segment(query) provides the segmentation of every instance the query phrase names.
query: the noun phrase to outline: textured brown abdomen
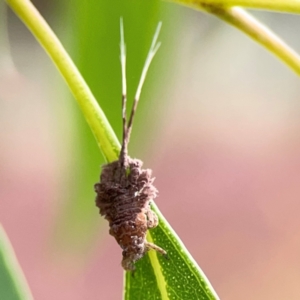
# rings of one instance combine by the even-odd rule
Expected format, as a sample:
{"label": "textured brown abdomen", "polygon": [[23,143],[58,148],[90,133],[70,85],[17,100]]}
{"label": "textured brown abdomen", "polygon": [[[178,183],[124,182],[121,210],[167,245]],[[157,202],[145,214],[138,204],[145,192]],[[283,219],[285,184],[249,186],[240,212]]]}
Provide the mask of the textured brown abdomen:
{"label": "textured brown abdomen", "polygon": [[104,216],[109,221],[110,229],[110,233],[116,240],[123,250],[123,256],[122,265],[125,270],[134,270],[134,263],[144,255],[150,248],[154,248],[164,254],[167,252],[147,242],[146,235],[148,229],[157,226],[158,222],[157,218],[154,212],[150,210],[149,202],[157,196],[157,190],[152,184],[154,179],[151,176],[151,170],[146,169],[142,169],[142,161],[128,157],[127,156],[126,169],[120,166],[120,162],[116,161],[103,166],[100,182],[95,185],[95,190],[97,194],[96,200],[96,204],[100,209],[100,214]]}

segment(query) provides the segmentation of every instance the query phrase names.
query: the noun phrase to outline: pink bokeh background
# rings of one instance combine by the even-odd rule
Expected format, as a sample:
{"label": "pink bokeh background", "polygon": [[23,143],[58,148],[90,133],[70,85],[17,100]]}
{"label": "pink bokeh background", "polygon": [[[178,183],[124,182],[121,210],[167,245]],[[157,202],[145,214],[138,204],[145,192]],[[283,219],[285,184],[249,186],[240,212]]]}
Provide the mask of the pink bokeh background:
{"label": "pink bokeh background", "polygon": [[[189,20],[182,29],[174,67],[175,78],[165,84],[165,88],[155,92],[154,97],[163,100],[162,111],[163,119],[154,126],[151,137],[153,145],[140,155],[147,166],[153,169],[160,195],[156,202],[210,280],[221,299],[249,299],[300,300],[300,214],[300,124],[299,79],[279,61],[235,30],[225,26],[220,29],[219,34],[207,40],[205,46],[199,41],[195,14]],[[67,145],[57,144],[65,138],[66,133],[55,127],[56,120],[51,103],[61,90],[53,90],[49,76],[50,63],[40,49],[26,45],[35,54],[21,58],[22,50],[15,50],[17,64],[1,73],[0,90],[0,183],[0,219],[11,241],[29,284],[36,299],[121,299],[123,274],[120,266],[121,252],[113,239],[106,233],[107,225],[99,219],[97,226],[104,228],[97,242],[77,260],[76,256],[60,256],[47,250],[52,228],[62,206],[58,199],[64,190],[63,177],[68,175],[64,170],[67,164]],[[144,139],[144,132],[135,129],[134,138]],[[71,126],[67,118],[65,125],[68,131]],[[18,72],[18,63],[26,72]],[[50,76],[56,71],[51,69]],[[238,52],[233,45],[238,45]],[[35,60],[34,68],[30,65]]]}

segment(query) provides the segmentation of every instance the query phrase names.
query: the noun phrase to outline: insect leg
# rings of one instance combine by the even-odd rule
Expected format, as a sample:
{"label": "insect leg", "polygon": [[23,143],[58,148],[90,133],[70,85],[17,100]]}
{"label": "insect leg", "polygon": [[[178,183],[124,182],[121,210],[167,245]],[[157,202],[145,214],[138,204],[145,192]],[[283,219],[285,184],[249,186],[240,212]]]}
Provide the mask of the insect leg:
{"label": "insect leg", "polygon": [[151,248],[152,249],[160,253],[167,258],[167,252],[165,250],[158,246],[154,244],[149,242],[145,242],[145,248],[148,252]]}

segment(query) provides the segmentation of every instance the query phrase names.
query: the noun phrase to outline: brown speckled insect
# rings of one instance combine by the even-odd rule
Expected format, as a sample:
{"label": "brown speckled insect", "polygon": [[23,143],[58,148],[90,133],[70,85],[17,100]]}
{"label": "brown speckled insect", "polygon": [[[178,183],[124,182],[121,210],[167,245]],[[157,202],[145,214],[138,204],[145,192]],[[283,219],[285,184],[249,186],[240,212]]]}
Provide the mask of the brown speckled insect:
{"label": "brown speckled insect", "polygon": [[158,219],[155,213],[150,209],[150,202],[156,197],[158,192],[153,183],[154,179],[151,175],[152,171],[149,169],[142,169],[142,161],[137,159],[133,159],[128,156],[128,146],[133,120],[136,110],[144,80],[151,61],[159,47],[161,43],[156,43],[160,29],[161,23],[158,26],[148,55],[141,76],[128,123],[126,119],[126,85],[125,68],[126,60],[124,38],[123,25],[121,19],[121,45],[122,95],[123,138],[121,151],[118,160],[107,164],[102,167],[102,172],[100,178],[100,183],[95,184],[96,200],[96,204],[100,209],[100,214],[105,216],[109,223],[110,228],[109,232],[116,240],[123,250],[122,267],[127,271],[135,271],[135,262],[143,257],[148,250],[153,249],[166,256],[166,251],[154,244],[147,241],[146,238],[147,230],[158,226]]}

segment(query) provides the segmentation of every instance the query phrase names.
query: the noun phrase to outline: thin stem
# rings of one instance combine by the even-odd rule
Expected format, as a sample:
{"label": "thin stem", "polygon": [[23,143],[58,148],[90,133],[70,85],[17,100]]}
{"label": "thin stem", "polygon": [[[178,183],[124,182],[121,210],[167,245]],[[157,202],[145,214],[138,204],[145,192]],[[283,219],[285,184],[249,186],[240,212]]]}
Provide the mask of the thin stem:
{"label": "thin stem", "polygon": [[214,12],[215,15],[227,22],[236,27],[248,35],[257,42],[262,45],[279,58],[295,71],[300,76],[300,56],[291,48],[281,40],[278,36],[248,13],[242,9],[238,8],[230,8],[232,9],[227,9],[223,12],[220,11]]}
{"label": "thin stem", "polygon": [[5,0],[8,4],[25,24],[44,48],[59,70],[66,81],[70,89],[78,103],[90,127],[103,154],[107,161],[114,161],[118,159],[120,149],[120,145],[118,140],[107,119],[86,83],[64,48],[49,26],[30,1],[26,0]]}
{"label": "thin stem", "polygon": [[178,2],[183,2],[187,5],[191,5],[202,6],[204,7],[209,5],[226,7],[239,6],[249,8],[267,10],[282,12],[295,13],[300,13],[300,0],[182,0],[184,1],[179,0]]}
{"label": "thin stem", "polygon": [[[300,76],[300,56],[291,48],[285,43],[274,33],[269,29],[244,10],[237,7],[229,8],[219,5],[211,4],[207,4],[209,1],[197,1],[197,2],[190,0],[175,0],[175,1],[193,8],[196,9],[203,10],[214,15],[239,29],[245,33],[249,36],[254,40],[259,43],[280,59],[292,69]],[[227,3],[227,0],[222,2]],[[214,1],[210,1],[212,3]]]}

